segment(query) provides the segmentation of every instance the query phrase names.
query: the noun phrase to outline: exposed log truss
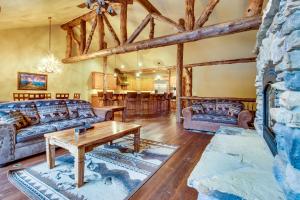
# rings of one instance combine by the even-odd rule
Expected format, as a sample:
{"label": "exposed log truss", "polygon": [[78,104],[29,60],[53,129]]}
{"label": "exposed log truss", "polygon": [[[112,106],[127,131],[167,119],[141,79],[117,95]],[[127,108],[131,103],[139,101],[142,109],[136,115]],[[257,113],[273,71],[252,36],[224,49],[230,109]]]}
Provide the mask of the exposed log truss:
{"label": "exposed log truss", "polygon": [[[134,0],[87,0],[85,4],[82,4],[77,7],[92,9],[92,11],[69,22],[61,26],[67,33],[67,38],[66,58],[62,60],[65,63],[71,63],[101,57],[107,60],[107,56],[160,47],[173,45],[177,45],[177,63],[176,67],[177,75],[177,122],[181,120],[180,114],[181,110],[181,105],[180,98],[183,94],[183,77],[184,75],[188,85],[188,95],[192,95],[192,85],[193,67],[224,64],[253,62],[255,58],[249,58],[219,61],[215,61],[204,63],[197,63],[188,65],[184,65],[183,61],[184,53],[184,43],[191,42],[208,38],[217,37],[252,30],[258,29],[261,23],[261,13],[263,4],[263,0],[249,0],[249,5],[245,13],[246,18],[240,19],[218,24],[207,26],[203,26],[207,21],[220,0],[208,0],[208,3],[197,20],[195,20],[195,0],[185,0],[185,19],[179,19],[177,23],[171,19],[165,16],[148,0],[135,0],[143,6],[149,13],[128,39],[127,24],[128,4],[132,4]],[[163,36],[155,38],[155,20],[158,20],[175,28],[178,33]],[[105,15],[107,13],[112,16],[116,16],[115,8],[118,6],[120,9],[120,29],[119,36]],[[98,26],[99,42],[99,50],[88,54],[96,27]],[[136,39],[149,23],[150,25],[149,39],[141,41],[135,42]],[[108,48],[105,39],[105,24],[117,46]],[[87,23],[92,20],[92,26],[87,39]],[[80,35],[79,38],[74,30],[79,25]],[[167,67],[168,71],[175,67],[173,66]],[[77,52],[77,55],[73,55],[73,52]],[[76,46],[76,51],[72,50]]]}

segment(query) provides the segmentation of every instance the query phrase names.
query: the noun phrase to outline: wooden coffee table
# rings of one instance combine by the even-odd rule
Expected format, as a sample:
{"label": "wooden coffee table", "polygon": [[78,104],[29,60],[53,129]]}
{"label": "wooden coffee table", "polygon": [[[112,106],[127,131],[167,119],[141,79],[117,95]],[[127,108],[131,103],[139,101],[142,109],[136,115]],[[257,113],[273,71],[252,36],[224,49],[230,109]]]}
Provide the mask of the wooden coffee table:
{"label": "wooden coffee table", "polygon": [[92,151],[96,147],[100,145],[104,144],[131,134],[135,135],[134,136],[134,151],[139,153],[140,143],[140,130],[141,126],[139,125],[113,121],[109,121],[100,123],[94,125],[95,128],[88,131],[83,135],[76,136],[73,129],[66,130],[53,133],[45,134],[46,144],[46,150],[47,162],[50,169],[55,168],[55,146],[61,147],[69,151],[73,155],[75,159],[74,164],[75,175],[75,179],[77,187],[81,187],[84,182],[84,166],[85,153]]}

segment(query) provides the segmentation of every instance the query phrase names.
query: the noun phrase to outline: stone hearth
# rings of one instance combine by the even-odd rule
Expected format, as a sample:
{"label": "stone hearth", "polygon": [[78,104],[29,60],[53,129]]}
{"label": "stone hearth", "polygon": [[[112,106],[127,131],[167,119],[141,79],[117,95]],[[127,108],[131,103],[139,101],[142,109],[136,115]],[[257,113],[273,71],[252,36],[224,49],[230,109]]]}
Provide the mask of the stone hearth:
{"label": "stone hearth", "polygon": [[263,22],[257,37],[257,51],[258,55],[257,64],[257,76],[256,80],[257,94],[257,112],[255,122],[255,126],[259,134],[265,137],[266,115],[264,112],[264,94],[266,83],[267,70],[273,69],[276,78],[274,82],[269,83],[276,92],[276,102],[274,107],[270,108],[270,119],[273,123],[271,128],[275,135],[274,147],[271,143],[267,141],[271,149],[274,148],[276,149],[274,166],[273,167],[274,175],[285,193],[287,200],[300,200],[300,104],[300,0],[269,0],[267,7],[264,13]]}

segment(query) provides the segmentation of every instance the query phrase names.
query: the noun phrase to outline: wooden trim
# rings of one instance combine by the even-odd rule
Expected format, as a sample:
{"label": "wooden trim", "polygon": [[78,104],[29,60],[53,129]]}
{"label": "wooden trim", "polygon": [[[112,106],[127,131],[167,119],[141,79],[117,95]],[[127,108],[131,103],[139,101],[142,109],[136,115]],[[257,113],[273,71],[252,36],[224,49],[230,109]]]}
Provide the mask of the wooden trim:
{"label": "wooden trim", "polygon": [[125,53],[154,48],[168,46],[183,43],[201,40],[214,37],[218,37],[241,32],[258,29],[261,23],[261,16],[257,16],[255,17],[245,18],[214,25],[204,27],[191,31],[164,36],[149,40],[146,40],[124,45],[118,47],[101,50],[96,52],[85,55],[78,56],[67,58],[62,60],[63,63],[72,63],[104,56],[109,56],[115,54],[120,54]]}

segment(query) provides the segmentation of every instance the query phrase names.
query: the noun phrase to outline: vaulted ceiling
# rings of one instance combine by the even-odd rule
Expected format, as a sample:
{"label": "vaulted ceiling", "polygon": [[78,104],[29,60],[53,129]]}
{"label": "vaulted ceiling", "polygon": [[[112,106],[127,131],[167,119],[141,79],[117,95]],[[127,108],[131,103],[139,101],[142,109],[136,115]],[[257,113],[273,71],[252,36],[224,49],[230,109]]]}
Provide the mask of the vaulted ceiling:
{"label": "vaulted ceiling", "polygon": [[[33,27],[47,25],[49,16],[53,16],[53,24],[62,24],[87,12],[87,9],[78,8],[77,5],[84,2],[84,0],[31,0],[27,1],[23,0],[1,0],[0,3],[1,8],[0,19],[0,29],[22,28],[27,27]],[[210,21],[222,21],[240,17],[246,9],[248,2],[247,0],[227,0],[225,1],[221,1],[214,12]],[[176,21],[180,18],[184,16],[184,0],[150,0],[163,14]],[[129,5],[129,16],[128,21],[129,29],[130,31],[130,25],[138,25],[146,14],[146,12],[136,1],[133,5]],[[207,0],[197,0],[195,8],[196,16],[199,16],[201,11],[207,3]],[[115,16],[116,20],[119,18]]]}

